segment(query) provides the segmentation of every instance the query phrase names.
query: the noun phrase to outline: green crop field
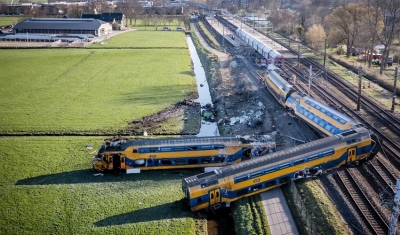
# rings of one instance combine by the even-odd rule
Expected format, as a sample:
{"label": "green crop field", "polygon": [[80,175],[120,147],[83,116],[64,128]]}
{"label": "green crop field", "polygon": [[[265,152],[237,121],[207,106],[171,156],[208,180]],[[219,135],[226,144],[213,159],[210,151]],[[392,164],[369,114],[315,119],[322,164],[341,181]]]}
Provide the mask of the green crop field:
{"label": "green crop field", "polygon": [[21,17],[9,16],[0,16],[0,27],[9,25],[16,24]]}
{"label": "green crop field", "polygon": [[[118,175],[108,174],[101,176],[94,176],[91,170],[91,160],[102,142],[100,138],[80,137],[19,137],[15,138],[0,138],[0,234],[134,234],[206,234],[205,220],[199,218],[184,206],[182,199],[181,182],[183,178],[198,173],[194,170],[180,171],[178,175],[173,171],[151,171],[130,175],[122,174]],[[92,145],[94,149],[88,149],[87,145]]]}
{"label": "green crop field", "polygon": [[[114,49],[44,49],[42,50],[1,50],[0,62],[2,69],[0,76],[0,91],[1,95],[0,110],[0,133],[114,133],[119,130],[126,128],[129,122],[157,112],[185,98],[193,98],[193,94],[196,90],[195,80],[193,76],[189,51],[185,49],[150,49],[140,50],[126,49],[122,50]],[[185,38],[181,33],[181,42]]]}
{"label": "green crop field", "polygon": [[[136,48],[151,47],[161,48],[165,47],[169,48],[173,47],[180,48],[187,48],[187,44],[184,38],[184,33],[176,31],[131,31],[113,37],[103,41],[105,44],[93,44],[89,47],[95,48],[112,47],[132,47]],[[163,27],[158,27],[161,29]]]}

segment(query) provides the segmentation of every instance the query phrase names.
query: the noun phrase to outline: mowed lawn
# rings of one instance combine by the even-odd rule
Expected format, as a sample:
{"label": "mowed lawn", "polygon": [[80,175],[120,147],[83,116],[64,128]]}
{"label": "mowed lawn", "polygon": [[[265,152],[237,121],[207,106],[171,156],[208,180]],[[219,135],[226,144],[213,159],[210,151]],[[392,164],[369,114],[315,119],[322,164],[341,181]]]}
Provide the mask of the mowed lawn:
{"label": "mowed lawn", "polygon": [[36,133],[40,134],[55,133],[113,133],[126,127],[129,122],[157,112],[185,98],[193,98],[193,94],[196,90],[196,83],[192,71],[190,55],[188,49],[147,49],[143,50],[127,49],[43,49],[41,50],[0,50],[1,57],[0,88],[0,133]]}
{"label": "mowed lawn", "polygon": [[[134,234],[205,234],[205,221],[196,217],[189,209],[185,208],[182,199],[181,184],[182,178],[196,174],[195,170],[174,172],[175,171],[151,171],[130,175],[122,174],[118,175],[108,174],[101,176],[94,176],[91,170],[91,161],[101,142],[101,138],[81,137],[19,137],[15,138],[0,138],[0,234]],[[87,149],[86,145],[93,145],[93,149]]]}
{"label": "mowed lawn", "polygon": [[[185,40],[181,40],[184,38],[184,32],[175,31],[131,31],[115,36],[103,41],[105,44],[93,44],[89,47],[95,48],[114,47],[124,47],[145,48],[152,47],[161,48],[165,47],[169,48],[173,47],[180,48],[188,48]],[[162,30],[162,26],[158,29]]]}

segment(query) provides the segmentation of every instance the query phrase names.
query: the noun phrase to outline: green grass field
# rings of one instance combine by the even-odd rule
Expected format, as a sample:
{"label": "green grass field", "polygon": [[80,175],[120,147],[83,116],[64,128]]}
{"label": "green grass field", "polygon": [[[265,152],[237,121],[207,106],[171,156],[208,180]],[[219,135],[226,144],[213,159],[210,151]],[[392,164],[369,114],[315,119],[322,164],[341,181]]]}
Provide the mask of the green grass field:
{"label": "green grass field", "polygon": [[11,16],[0,16],[0,27],[9,25],[16,24],[21,17]]}
{"label": "green grass field", "polygon": [[183,99],[188,98],[196,91],[195,80],[193,76],[189,51],[184,49],[143,50],[93,49],[45,49],[43,50],[1,50],[0,64],[4,68],[0,74],[0,92],[2,96],[0,104],[0,124],[0,133],[113,133],[126,127],[128,122],[157,112]]}
{"label": "green grass field", "polygon": [[[181,200],[183,196],[180,187],[182,179],[196,173],[195,171],[178,171],[183,175],[175,174],[171,171],[152,171],[129,175],[124,174],[118,175],[109,174],[102,176],[94,176],[91,170],[91,160],[102,142],[100,138],[74,137],[20,137],[16,138],[0,138],[0,234],[134,234],[205,234],[205,220],[197,218],[189,209],[185,209],[184,204]],[[93,149],[87,149],[86,145],[93,145]]]}
{"label": "green grass field", "polygon": [[186,40],[182,40],[184,37],[184,33],[176,31],[131,31],[113,37],[109,39],[102,41],[106,44],[93,44],[89,47],[95,48],[114,47],[125,47],[144,48],[152,47],[161,48],[165,47],[169,48],[173,47],[180,48],[187,48]]}

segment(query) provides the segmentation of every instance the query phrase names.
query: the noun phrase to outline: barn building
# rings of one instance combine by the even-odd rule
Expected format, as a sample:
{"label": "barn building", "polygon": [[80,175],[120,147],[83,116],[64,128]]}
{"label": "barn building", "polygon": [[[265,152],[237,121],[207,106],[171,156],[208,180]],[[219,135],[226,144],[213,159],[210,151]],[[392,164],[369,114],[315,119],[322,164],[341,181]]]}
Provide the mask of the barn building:
{"label": "barn building", "polygon": [[94,19],[98,19],[111,24],[117,23],[119,25],[119,29],[124,29],[124,25],[125,17],[126,16],[121,13],[104,13],[100,14],[82,14],[82,18],[85,19],[91,18]]}
{"label": "barn building", "polygon": [[111,24],[98,19],[76,19],[54,18],[31,18],[15,25],[13,29],[14,34],[22,33],[37,34],[91,34],[95,36],[99,36],[106,35],[112,33],[112,26]]}

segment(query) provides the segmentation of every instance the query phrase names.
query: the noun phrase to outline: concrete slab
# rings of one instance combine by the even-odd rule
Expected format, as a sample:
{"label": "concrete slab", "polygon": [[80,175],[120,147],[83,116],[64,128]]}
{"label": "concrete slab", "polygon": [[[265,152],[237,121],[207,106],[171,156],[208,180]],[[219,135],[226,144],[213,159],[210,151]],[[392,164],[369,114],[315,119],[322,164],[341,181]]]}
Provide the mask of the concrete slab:
{"label": "concrete slab", "polygon": [[272,235],[298,235],[298,232],[282,192],[280,188],[276,188],[271,190],[261,193],[262,202],[265,210]]}

